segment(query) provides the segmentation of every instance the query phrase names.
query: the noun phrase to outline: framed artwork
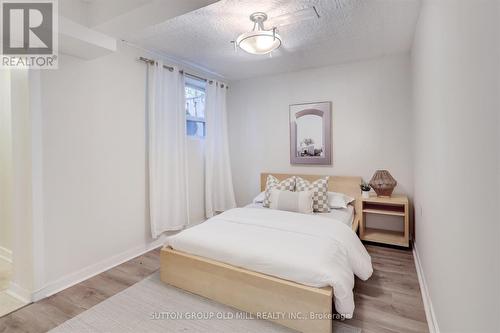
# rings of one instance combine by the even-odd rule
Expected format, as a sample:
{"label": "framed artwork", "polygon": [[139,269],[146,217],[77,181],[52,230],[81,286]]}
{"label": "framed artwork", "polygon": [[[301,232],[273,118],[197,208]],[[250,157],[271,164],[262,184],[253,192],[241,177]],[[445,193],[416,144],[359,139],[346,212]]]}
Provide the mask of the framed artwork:
{"label": "framed artwork", "polygon": [[318,102],[316,103],[296,104],[290,105],[289,113],[290,125],[290,160],[291,164],[332,165],[332,127],[331,102]]}

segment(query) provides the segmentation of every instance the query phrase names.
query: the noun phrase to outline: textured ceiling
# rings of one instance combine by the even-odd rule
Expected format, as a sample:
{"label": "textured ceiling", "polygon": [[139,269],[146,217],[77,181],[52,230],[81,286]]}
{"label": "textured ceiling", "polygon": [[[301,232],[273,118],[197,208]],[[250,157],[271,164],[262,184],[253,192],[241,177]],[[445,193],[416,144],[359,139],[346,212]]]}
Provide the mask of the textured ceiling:
{"label": "textured ceiling", "polygon": [[59,14],[67,19],[74,21],[87,27],[115,38],[124,39],[128,40],[130,36],[138,31],[142,31],[152,26],[163,23],[170,19],[217,2],[219,0],[61,0],[59,3]]}
{"label": "textured ceiling", "polygon": [[[395,53],[405,52],[410,49],[420,6],[420,0],[222,0],[213,4],[153,26],[130,37],[135,42],[145,47],[163,52],[182,60],[199,65],[232,80],[359,60]],[[257,11],[265,11],[270,18],[300,10],[315,5],[321,17],[284,26],[278,30],[283,40],[283,47],[273,53],[273,57],[252,55],[247,54],[241,50],[235,53],[231,42],[241,33],[251,30],[252,24],[248,18],[251,13]]]}

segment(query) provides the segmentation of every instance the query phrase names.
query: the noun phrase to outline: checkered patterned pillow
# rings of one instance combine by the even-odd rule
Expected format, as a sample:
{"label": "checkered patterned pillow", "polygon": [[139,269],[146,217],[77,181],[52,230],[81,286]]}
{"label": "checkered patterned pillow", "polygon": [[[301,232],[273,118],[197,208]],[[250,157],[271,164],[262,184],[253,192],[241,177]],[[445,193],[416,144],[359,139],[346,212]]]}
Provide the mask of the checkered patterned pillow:
{"label": "checkered patterned pillow", "polygon": [[331,211],[328,203],[328,181],[329,177],[320,178],[312,183],[299,177],[296,177],[296,185],[295,189],[297,192],[302,191],[313,191],[313,208],[314,212],[318,212],[322,213]]}
{"label": "checkered patterned pillow", "polygon": [[268,207],[269,209],[270,203],[270,199],[271,191],[269,190],[273,189],[291,191],[293,192],[295,189],[295,182],[296,184],[295,176],[293,176],[284,180],[280,182],[277,178],[271,175],[268,175],[266,182],[265,198],[263,204],[264,207]]}

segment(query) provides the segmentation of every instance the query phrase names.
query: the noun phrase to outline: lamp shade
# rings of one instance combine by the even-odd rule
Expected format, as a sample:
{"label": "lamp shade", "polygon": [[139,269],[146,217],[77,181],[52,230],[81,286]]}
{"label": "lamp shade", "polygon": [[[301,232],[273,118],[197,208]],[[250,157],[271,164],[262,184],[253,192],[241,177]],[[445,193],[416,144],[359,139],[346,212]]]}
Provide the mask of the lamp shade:
{"label": "lamp shade", "polygon": [[377,196],[381,196],[390,197],[393,191],[397,184],[397,182],[387,170],[377,170],[370,181],[369,185],[373,188],[377,195]]}
{"label": "lamp shade", "polygon": [[253,31],[245,33],[239,36],[236,41],[237,45],[245,51],[252,54],[266,54],[280,47],[281,43],[281,38],[278,34],[271,31],[260,30],[258,31]]}

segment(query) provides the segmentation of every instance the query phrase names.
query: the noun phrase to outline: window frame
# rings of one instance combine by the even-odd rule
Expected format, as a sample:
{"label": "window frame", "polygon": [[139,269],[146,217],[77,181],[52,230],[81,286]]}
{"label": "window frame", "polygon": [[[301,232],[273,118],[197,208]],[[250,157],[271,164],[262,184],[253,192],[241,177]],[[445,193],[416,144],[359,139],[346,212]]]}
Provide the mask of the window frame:
{"label": "window frame", "polygon": [[[206,136],[206,116],[202,117],[199,117],[188,115],[188,112],[186,112],[186,135],[188,138],[199,139],[204,139]],[[205,107],[206,105],[206,82],[204,81],[189,77],[185,79],[184,88],[188,87],[198,91],[202,91],[205,96]],[[203,136],[197,135],[192,135],[188,134],[187,129],[187,123],[189,122],[202,123],[203,125]],[[185,96],[185,97],[187,101],[187,97]]]}

